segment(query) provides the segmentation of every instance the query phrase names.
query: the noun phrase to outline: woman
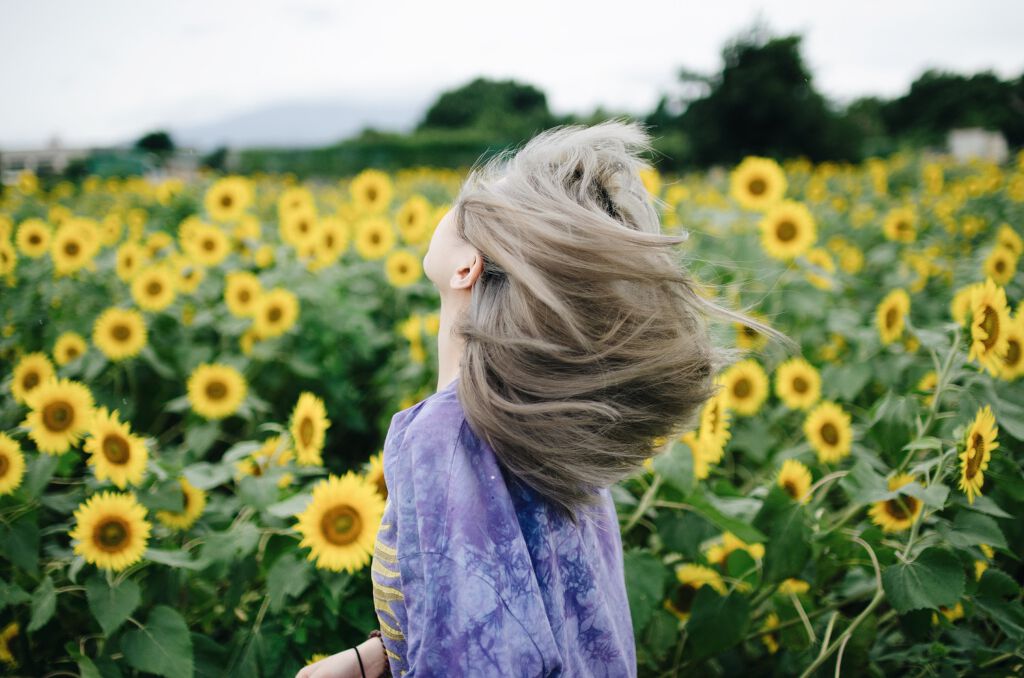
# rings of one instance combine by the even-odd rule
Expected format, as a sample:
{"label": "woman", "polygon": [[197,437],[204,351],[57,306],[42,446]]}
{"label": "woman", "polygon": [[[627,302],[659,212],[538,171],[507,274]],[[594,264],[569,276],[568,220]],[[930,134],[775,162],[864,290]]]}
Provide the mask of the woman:
{"label": "woman", "polygon": [[777,338],[776,331],[704,298],[668,250],[687,238],[662,235],[654,200],[642,185],[640,151],[650,151],[649,136],[639,124],[613,120],[589,127],[565,126],[544,131],[512,156],[505,152],[472,169],[452,208],[436,228],[423,267],[441,295],[438,392],[393,416],[384,447],[384,475],[389,494],[370,569],[379,629],[363,643],[303,669],[297,678],[452,676],[636,676],[635,645],[624,580],[621,536],[609,486],[643,468],[659,437],[674,437],[690,429],[703,403],[716,392],[713,374],[737,355],[712,345],[702,317],[707,313],[723,315]]}

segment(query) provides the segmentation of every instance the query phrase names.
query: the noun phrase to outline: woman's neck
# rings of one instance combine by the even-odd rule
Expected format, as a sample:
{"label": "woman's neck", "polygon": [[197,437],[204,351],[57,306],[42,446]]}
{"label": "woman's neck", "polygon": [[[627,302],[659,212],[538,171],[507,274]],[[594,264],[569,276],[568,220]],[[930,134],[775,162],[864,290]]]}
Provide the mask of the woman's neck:
{"label": "woman's neck", "polygon": [[465,309],[461,305],[457,307],[448,304],[442,299],[440,311],[439,329],[437,341],[438,369],[438,391],[442,390],[459,376],[461,358],[463,351],[464,342],[461,338],[454,336],[452,329],[455,319]]}

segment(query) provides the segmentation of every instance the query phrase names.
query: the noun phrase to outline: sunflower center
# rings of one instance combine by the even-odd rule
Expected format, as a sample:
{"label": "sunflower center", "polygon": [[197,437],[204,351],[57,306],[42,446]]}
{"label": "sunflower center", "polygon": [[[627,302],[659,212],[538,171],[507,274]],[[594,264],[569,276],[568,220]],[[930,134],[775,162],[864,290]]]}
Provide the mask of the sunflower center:
{"label": "sunflower center", "polygon": [[4,454],[0,456],[0,479],[2,479],[6,476],[9,466],[8,457]]}
{"label": "sunflower center", "polygon": [[307,447],[312,444],[314,428],[313,423],[309,417],[305,417],[300,424],[300,437],[303,445]]}
{"label": "sunflower center", "polygon": [[896,231],[902,233],[907,233],[910,229],[910,225],[906,222],[901,220],[896,222]]}
{"label": "sunflower center", "polygon": [[787,242],[795,238],[797,231],[795,224],[788,220],[784,220],[777,225],[776,232],[778,239],[782,241]]}
{"label": "sunflower center", "polygon": [[54,432],[61,432],[67,430],[72,424],[74,420],[74,409],[72,405],[65,401],[59,400],[50,403],[45,406],[42,413],[43,422],[48,430]]}
{"label": "sunflower center", "polygon": [[366,192],[366,196],[370,202],[375,202],[378,194],[376,188],[368,188]]}
{"label": "sunflower center", "polygon": [[759,178],[754,178],[749,184],[749,190],[751,194],[757,195],[761,195],[766,191],[767,187],[766,183],[763,179]]}
{"label": "sunflower center", "polygon": [[96,545],[103,550],[110,552],[121,551],[128,539],[130,533],[128,524],[120,518],[114,517],[107,517],[96,526],[94,533],[94,540]]}
{"label": "sunflower center", "polygon": [[221,205],[226,208],[230,207],[233,202],[232,198],[230,194],[226,194],[221,197]]}
{"label": "sunflower center", "polygon": [[916,509],[917,499],[909,496],[902,496],[893,499],[887,500],[885,506],[887,513],[892,517],[898,520],[904,520],[912,516]]}
{"label": "sunflower center", "polygon": [[111,336],[116,340],[121,342],[125,341],[130,337],[131,333],[130,329],[125,325],[119,324],[112,327],[111,332]]}
{"label": "sunflower center", "polygon": [[[384,476],[382,472],[376,479],[376,485],[379,493],[386,499],[388,495],[387,487],[385,481]],[[2,476],[2,472],[0,472],[0,476]]]}
{"label": "sunflower center", "polygon": [[696,594],[697,590],[692,584],[686,584],[677,587],[671,600],[674,607],[680,612],[689,612]]}
{"label": "sunflower center", "polygon": [[898,317],[898,312],[896,308],[890,307],[885,314],[885,324],[887,329],[891,329],[896,325]]}
{"label": "sunflower center", "polygon": [[749,379],[743,378],[734,383],[733,392],[735,396],[742,399],[750,395],[752,389]]}
{"label": "sunflower center", "polygon": [[203,244],[203,248],[207,251],[212,251],[217,247],[212,239],[204,239]]}
{"label": "sunflower center", "polygon": [[146,288],[146,292],[151,296],[157,296],[161,293],[163,289],[163,285],[158,281],[151,281]]}
{"label": "sunflower center", "polygon": [[326,511],[321,521],[321,527],[325,538],[334,545],[344,546],[356,540],[361,533],[362,523],[360,516],[353,508],[347,505],[340,505]]}
{"label": "sunflower center", "polygon": [[250,301],[251,297],[249,290],[244,290],[244,289],[239,292],[238,297],[239,301],[246,303]]}
{"label": "sunflower center", "polygon": [[73,347],[69,347],[65,349],[65,354],[66,358],[70,360],[73,359],[79,355],[79,353],[77,349]]}
{"label": "sunflower center", "polygon": [[984,437],[979,433],[975,433],[971,440],[968,452],[965,474],[968,479],[974,478],[978,473],[984,457],[985,445]]}
{"label": "sunflower center", "polygon": [[1005,269],[1005,262],[1002,260],[998,260],[995,264],[994,269],[999,273],[1003,273]]}
{"label": "sunflower center", "polygon": [[372,243],[376,245],[380,242],[380,237],[378,234],[374,233],[370,235],[370,239]]}
{"label": "sunflower center", "polygon": [[34,388],[40,383],[40,377],[39,373],[33,371],[25,374],[22,380],[23,387],[26,391]]}
{"label": "sunflower center", "polygon": [[329,248],[333,248],[335,242],[334,238],[332,234],[327,234],[325,237],[325,242],[327,247]]}
{"label": "sunflower center", "polygon": [[798,494],[799,490],[795,483],[791,480],[786,479],[783,484],[784,490],[794,499],[798,499]]}
{"label": "sunflower center", "polygon": [[66,254],[70,256],[74,256],[77,255],[80,249],[78,244],[74,242],[69,242],[65,244],[64,250]]}
{"label": "sunflower center", "polygon": [[981,324],[981,328],[985,331],[987,335],[983,342],[987,350],[991,350],[999,338],[999,332],[1000,328],[998,315],[995,310],[990,306],[986,306],[983,313],[983,318]]}
{"label": "sunflower center", "polygon": [[821,435],[827,444],[834,445],[838,443],[839,437],[838,431],[834,424],[827,422],[821,428]]}
{"label": "sunflower center", "polygon": [[269,309],[267,315],[268,320],[273,323],[277,322],[282,318],[283,312],[280,307],[274,306]]}
{"label": "sunflower center", "polygon": [[39,235],[37,234],[31,234],[28,239],[30,243],[31,244],[35,245],[40,243],[41,239]]}
{"label": "sunflower center", "polygon": [[212,381],[206,385],[205,392],[208,397],[213,400],[222,400],[227,394],[228,390],[225,384],[220,381]]}
{"label": "sunflower center", "polygon": [[111,434],[104,438],[102,447],[104,454],[109,461],[116,464],[123,464],[127,462],[129,457],[129,447],[128,443],[122,436],[115,434]]}
{"label": "sunflower center", "polygon": [[1007,353],[1004,360],[1007,366],[1012,367],[1016,366],[1022,357],[1021,344],[1015,340],[1011,340],[1009,343]]}
{"label": "sunflower center", "polygon": [[799,393],[806,393],[809,389],[809,385],[804,378],[800,377],[794,377],[792,384],[793,390]]}

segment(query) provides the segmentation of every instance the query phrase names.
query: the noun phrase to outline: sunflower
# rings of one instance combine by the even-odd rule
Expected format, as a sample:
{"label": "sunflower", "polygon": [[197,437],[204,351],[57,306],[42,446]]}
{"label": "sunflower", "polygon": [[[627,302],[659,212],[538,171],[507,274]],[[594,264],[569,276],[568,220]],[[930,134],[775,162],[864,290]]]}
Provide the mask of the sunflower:
{"label": "sunflower", "polygon": [[112,307],[105,310],[96,320],[93,327],[92,342],[109,360],[116,361],[137,356],[148,341],[147,329],[142,315],[138,310]]}
{"label": "sunflower", "polygon": [[29,428],[29,435],[35,442],[39,451],[58,455],[68,451],[88,430],[92,422],[94,399],[88,387],[82,383],[65,378],[51,377],[29,393],[27,403],[31,409],[20,425]]}
{"label": "sunflower", "polygon": [[221,363],[204,363],[195,368],[189,377],[187,383],[187,395],[192,409],[201,416],[209,420],[225,418],[237,412],[246,396],[248,388],[244,376],[234,367]]}
{"label": "sunflower", "polygon": [[777,475],[776,482],[793,500],[802,503],[806,503],[812,498],[808,491],[812,483],[812,478],[810,470],[798,460],[790,458],[785,460]]}
{"label": "sunflower", "polygon": [[349,188],[355,208],[361,212],[371,214],[379,214],[385,212],[390,205],[393,193],[393,187],[390,177],[384,172],[373,169],[366,169],[359,173],[351,182]]}
{"label": "sunflower", "polygon": [[934,392],[936,388],[938,376],[936,370],[929,370],[918,382],[915,387],[917,391],[927,393],[923,401],[925,406],[930,407],[934,398]]}
{"label": "sunflower", "polygon": [[[736,334],[736,344],[738,347],[754,351],[759,351],[767,344],[767,337],[745,323],[736,322],[732,324]],[[765,316],[756,312],[749,314],[755,319],[765,324],[769,324]]]}
{"label": "sunflower", "polygon": [[[695,479],[700,480],[707,478],[710,472],[711,460],[711,455],[706,452],[705,448],[710,446],[701,440],[697,431],[688,431],[680,436],[680,441],[686,444],[690,451],[693,463],[693,473]],[[715,456],[720,459],[721,451],[717,451]],[[649,470],[653,470],[653,465],[647,465]]]}
{"label": "sunflower", "polygon": [[15,401],[21,404],[27,404],[27,396],[44,382],[56,375],[56,370],[47,355],[41,352],[34,352],[23,355],[12,372],[11,389]]}
{"label": "sunflower", "polygon": [[0,239],[0,275],[9,275],[14,273],[17,265],[17,253],[11,242],[5,239]]}
{"label": "sunflower", "polygon": [[1017,256],[1024,256],[1024,241],[1008,223],[1003,223],[997,232],[996,237],[997,246],[1001,247],[1008,250]]}
{"label": "sunflower", "polygon": [[[923,502],[916,497],[901,492],[896,497],[874,502],[868,512],[875,524],[881,527],[884,532],[897,532],[910,528],[920,515],[923,507]],[[894,491],[917,480],[912,474],[899,473],[888,479],[888,488],[890,492]]]}
{"label": "sunflower", "polygon": [[93,495],[76,509],[74,513],[76,524],[68,535],[76,541],[73,552],[83,556],[86,561],[100,568],[116,571],[122,570],[141,559],[146,549],[151,527],[146,518],[146,508],[138,502],[134,492],[124,493],[105,491]]}
{"label": "sunflower", "polygon": [[204,266],[215,266],[223,262],[231,252],[231,245],[229,236],[217,226],[206,224],[197,224],[195,228],[194,237],[186,242],[186,250],[196,261]]}
{"label": "sunflower", "polygon": [[1007,343],[1007,349],[1000,366],[999,377],[1004,380],[1011,381],[1024,375],[1024,314],[1015,315],[1006,327]]}
{"label": "sunflower", "polygon": [[883,232],[887,240],[904,243],[912,243],[916,240],[917,214],[912,206],[892,208],[884,217]]}
{"label": "sunflower", "polygon": [[[817,288],[828,291],[835,289],[836,284],[833,275],[836,268],[833,258],[825,248],[813,247],[808,250],[805,255],[806,262],[810,265],[805,274],[808,281]],[[824,275],[816,271],[823,271]]]}
{"label": "sunflower", "polygon": [[194,293],[206,275],[204,267],[186,255],[174,258],[174,266],[176,274],[175,283],[176,288],[182,293],[187,294]]}
{"label": "sunflower", "polygon": [[357,223],[355,237],[355,249],[364,260],[377,260],[385,256],[393,247],[396,239],[394,230],[389,222],[382,218],[370,218]]}
{"label": "sunflower", "polygon": [[[958,601],[952,608],[942,605],[939,606],[939,611],[947,620],[951,622],[964,617],[964,611],[962,603]],[[933,612],[931,616],[933,625],[939,623],[938,614],[939,613]]]}
{"label": "sunflower", "polygon": [[[287,446],[281,435],[269,437],[252,455],[237,462],[235,466],[238,478],[246,476],[263,476],[271,466],[285,466],[294,460],[295,455],[294,450]],[[282,488],[288,486],[294,478],[293,474],[284,472],[278,480],[277,486]]]}
{"label": "sunflower", "polygon": [[1010,250],[998,246],[993,248],[991,252],[984,262],[982,269],[982,274],[993,279],[994,282],[999,285],[1007,285],[1013,278],[1016,275],[1019,256],[1015,254]]}
{"label": "sunflower", "polygon": [[254,313],[259,296],[262,292],[262,286],[259,277],[249,271],[232,271],[226,275],[224,297],[227,308],[234,315],[238,317],[251,317]]}
{"label": "sunflower", "polygon": [[388,496],[388,492],[385,480],[383,461],[383,450],[371,456],[369,462],[365,478],[369,482],[375,487],[380,495],[386,500]]}
{"label": "sunflower", "polygon": [[994,556],[994,551],[990,545],[982,543],[978,545],[986,560],[974,559],[974,568],[976,580],[980,580],[982,575],[989,565],[988,561],[990,561]]}
{"label": "sunflower", "polygon": [[730,425],[731,415],[728,405],[728,393],[724,388],[720,388],[715,395],[708,399],[702,408],[697,436],[700,442],[700,451],[705,457],[706,463],[716,463],[722,459],[725,446],[731,437]]}
{"label": "sunflower", "polygon": [[950,303],[950,313],[952,318],[960,325],[966,325],[968,321],[971,310],[971,300],[975,290],[985,287],[983,282],[977,282],[959,288],[954,294],[953,298]]}
{"label": "sunflower", "polygon": [[397,288],[407,287],[421,279],[422,275],[421,258],[407,250],[395,250],[388,255],[385,264],[385,273],[390,284]]}
{"label": "sunflower", "polygon": [[776,654],[780,646],[779,646],[777,635],[771,631],[779,626],[780,620],[777,613],[773,611],[767,614],[759,630],[763,632],[761,636],[762,641],[768,650],[770,654]]}
{"label": "sunflower", "polygon": [[731,366],[721,375],[720,380],[727,394],[726,399],[728,407],[743,415],[753,415],[759,410],[767,398],[769,390],[769,380],[764,370],[756,360],[750,358],[739,361]]}
{"label": "sunflower", "polygon": [[320,223],[316,212],[310,209],[292,211],[281,216],[279,222],[279,234],[282,241],[292,246],[301,257],[311,255],[316,247],[320,232]]}
{"label": "sunflower", "polygon": [[904,331],[905,319],[910,309],[910,299],[908,293],[903,288],[897,288],[890,291],[876,307],[875,316],[876,326],[879,332],[882,344],[887,345],[900,338]]}
{"label": "sunflower", "polygon": [[19,443],[4,432],[0,432],[0,495],[10,494],[20,486],[25,472],[25,459]]}
{"label": "sunflower", "polygon": [[18,228],[16,243],[19,250],[28,257],[39,258],[49,251],[52,238],[52,230],[45,222],[37,218],[31,218],[22,222]]}
{"label": "sunflower", "polygon": [[164,249],[172,247],[174,240],[172,236],[168,233],[163,231],[158,231],[150,234],[147,238],[144,246],[147,251],[150,258],[155,258],[164,253]]}
{"label": "sunflower", "polygon": [[300,186],[292,186],[284,190],[279,197],[277,203],[277,208],[279,221],[289,214],[301,211],[309,211],[316,212],[316,204],[313,195],[307,188]]}
{"label": "sunflower", "polygon": [[63,333],[57,337],[53,351],[55,362],[60,366],[66,365],[84,354],[87,350],[87,344],[84,338],[76,332],[69,331]]}
{"label": "sunflower", "polygon": [[299,301],[295,293],[285,288],[276,287],[261,294],[256,301],[253,316],[254,320],[253,328],[260,338],[269,338],[279,336],[288,331],[296,322],[299,312]]}
{"label": "sunflower", "polygon": [[250,214],[245,214],[232,229],[232,235],[237,242],[237,250],[243,252],[248,251],[249,247],[258,244],[261,238],[261,225],[259,219]]}
{"label": "sunflower", "polygon": [[730,531],[725,531],[720,540],[712,544],[705,552],[705,557],[709,563],[725,567],[729,554],[738,549],[745,550],[755,561],[764,558],[765,549],[763,544],[759,543],[748,544],[737,537]]}
{"label": "sunflower", "polygon": [[17,621],[10,621],[0,632],[0,659],[11,667],[17,667],[18,663],[13,653],[13,639],[18,636],[21,627]]}
{"label": "sunflower", "polygon": [[189,482],[185,477],[180,477],[179,482],[183,495],[183,509],[179,512],[164,510],[158,510],[155,517],[169,528],[180,530],[187,530],[193,525],[202,513],[206,504],[206,493]]}
{"label": "sunflower", "polygon": [[795,410],[807,410],[821,397],[821,379],[819,371],[805,359],[799,356],[790,359],[779,365],[775,374],[775,393],[786,406]]}
{"label": "sunflower", "polygon": [[804,432],[812,448],[816,451],[819,461],[823,463],[836,462],[850,454],[852,440],[851,417],[841,406],[831,401],[826,400],[819,403],[807,416],[803,426]]}
{"label": "sunflower", "polygon": [[51,243],[51,257],[54,263],[55,273],[59,276],[71,274],[85,267],[91,260],[88,246],[81,232],[74,224],[69,222],[58,227]]}
{"label": "sunflower", "polygon": [[133,298],[140,308],[149,311],[160,311],[166,308],[174,301],[176,294],[175,284],[176,278],[175,272],[166,264],[159,264],[149,266],[140,271],[133,279],[131,283],[131,291]]}
{"label": "sunflower", "polygon": [[351,574],[363,569],[371,560],[377,533],[386,503],[373,485],[349,470],[343,476],[331,475],[314,486],[310,503],[303,512],[295,516],[298,521],[294,528],[304,536],[298,546],[312,549],[306,559],[315,561],[317,567],[337,572],[344,569]]}
{"label": "sunflower", "polygon": [[116,251],[116,274],[123,282],[130,282],[149,258],[148,252],[145,247],[134,242],[127,242],[120,245]]}
{"label": "sunflower", "polygon": [[119,421],[119,413],[100,406],[96,412],[83,449],[91,454],[87,461],[93,467],[97,480],[109,480],[123,490],[129,483],[138,485],[142,482],[148,458],[148,452],[144,441],[132,433],[128,423]]}
{"label": "sunflower", "polygon": [[727,588],[720,574],[711,568],[698,564],[687,563],[676,566],[675,571],[675,577],[678,585],[672,585],[669,597],[663,602],[663,607],[674,615],[681,621],[685,621],[689,618],[692,604],[697,591],[701,586],[709,585],[722,596],[727,596]]}
{"label": "sunflower", "polygon": [[291,414],[289,428],[297,455],[297,462],[301,465],[317,465],[322,464],[321,453],[324,445],[326,430],[331,426],[326,414],[326,408],[322,399],[309,392],[302,392]]}
{"label": "sunflower", "polygon": [[428,200],[424,196],[416,194],[412,196],[401,205],[396,214],[396,225],[403,241],[410,245],[417,245],[425,242],[431,233],[431,219],[433,215],[433,210]]}
{"label": "sunflower", "polygon": [[234,221],[240,218],[252,201],[253,192],[251,182],[248,178],[240,176],[229,176],[220,179],[213,183],[206,192],[204,203],[209,216],[217,221]]}
{"label": "sunflower", "polygon": [[963,450],[959,456],[961,463],[961,473],[958,487],[967,494],[969,503],[973,504],[975,496],[980,495],[984,479],[984,472],[987,468],[991,457],[991,452],[1000,446],[996,440],[998,432],[994,415],[988,404],[978,410],[963,440]]}
{"label": "sunflower", "polygon": [[790,577],[782,581],[777,588],[777,593],[787,596],[791,594],[798,595],[807,593],[810,589],[810,585],[806,580]]}
{"label": "sunflower", "polygon": [[802,203],[790,200],[784,200],[771,207],[759,222],[762,246],[767,254],[782,261],[788,261],[805,253],[817,241],[817,230],[816,223],[808,208]]}
{"label": "sunflower", "polygon": [[971,343],[968,360],[977,359],[994,377],[997,373],[1009,347],[1008,336],[1005,328],[1011,321],[1004,288],[997,286],[991,278],[986,278],[983,286],[974,290],[971,300],[972,321],[971,326]]}
{"label": "sunflower", "polygon": [[320,228],[314,252],[317,264],[321,267],[334,263],[348,248],[350,235],[347,223],[337,216],[327,216],[320,220]]}
{"label": "sunflower", "polygon": [[124,228],[123,222],[120,215],[115,213],[108,213],[101,222],[100,227],[101,241],[103,245],[112,246],[120,241]]}
{"label": "sunflower", "polygon": [[757,156],[747,156],[730,173],[730,194],[745,210],[764,211],[782,200],[788,187],[786,176],[781,166],[774,159]]}

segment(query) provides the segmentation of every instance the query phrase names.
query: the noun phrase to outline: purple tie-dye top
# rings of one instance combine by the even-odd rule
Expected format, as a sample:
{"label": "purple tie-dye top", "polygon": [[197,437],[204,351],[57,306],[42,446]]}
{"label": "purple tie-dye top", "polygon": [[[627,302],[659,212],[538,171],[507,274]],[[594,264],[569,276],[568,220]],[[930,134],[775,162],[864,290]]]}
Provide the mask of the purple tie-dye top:
{"label": "purple tie-dye top", "polygon": [[582,519],[578,529],[529,487],[501,469],[491,447],[472,432],[457,396],[458,379],[419,403],[394,415],[385,441],[383,459],[388,498],[376,542],[371,568],[374,604],[393,676],[636,676],[635,644],[624,581],[621,536],[609,489],[600,490],[605,502],[596,519]]}

